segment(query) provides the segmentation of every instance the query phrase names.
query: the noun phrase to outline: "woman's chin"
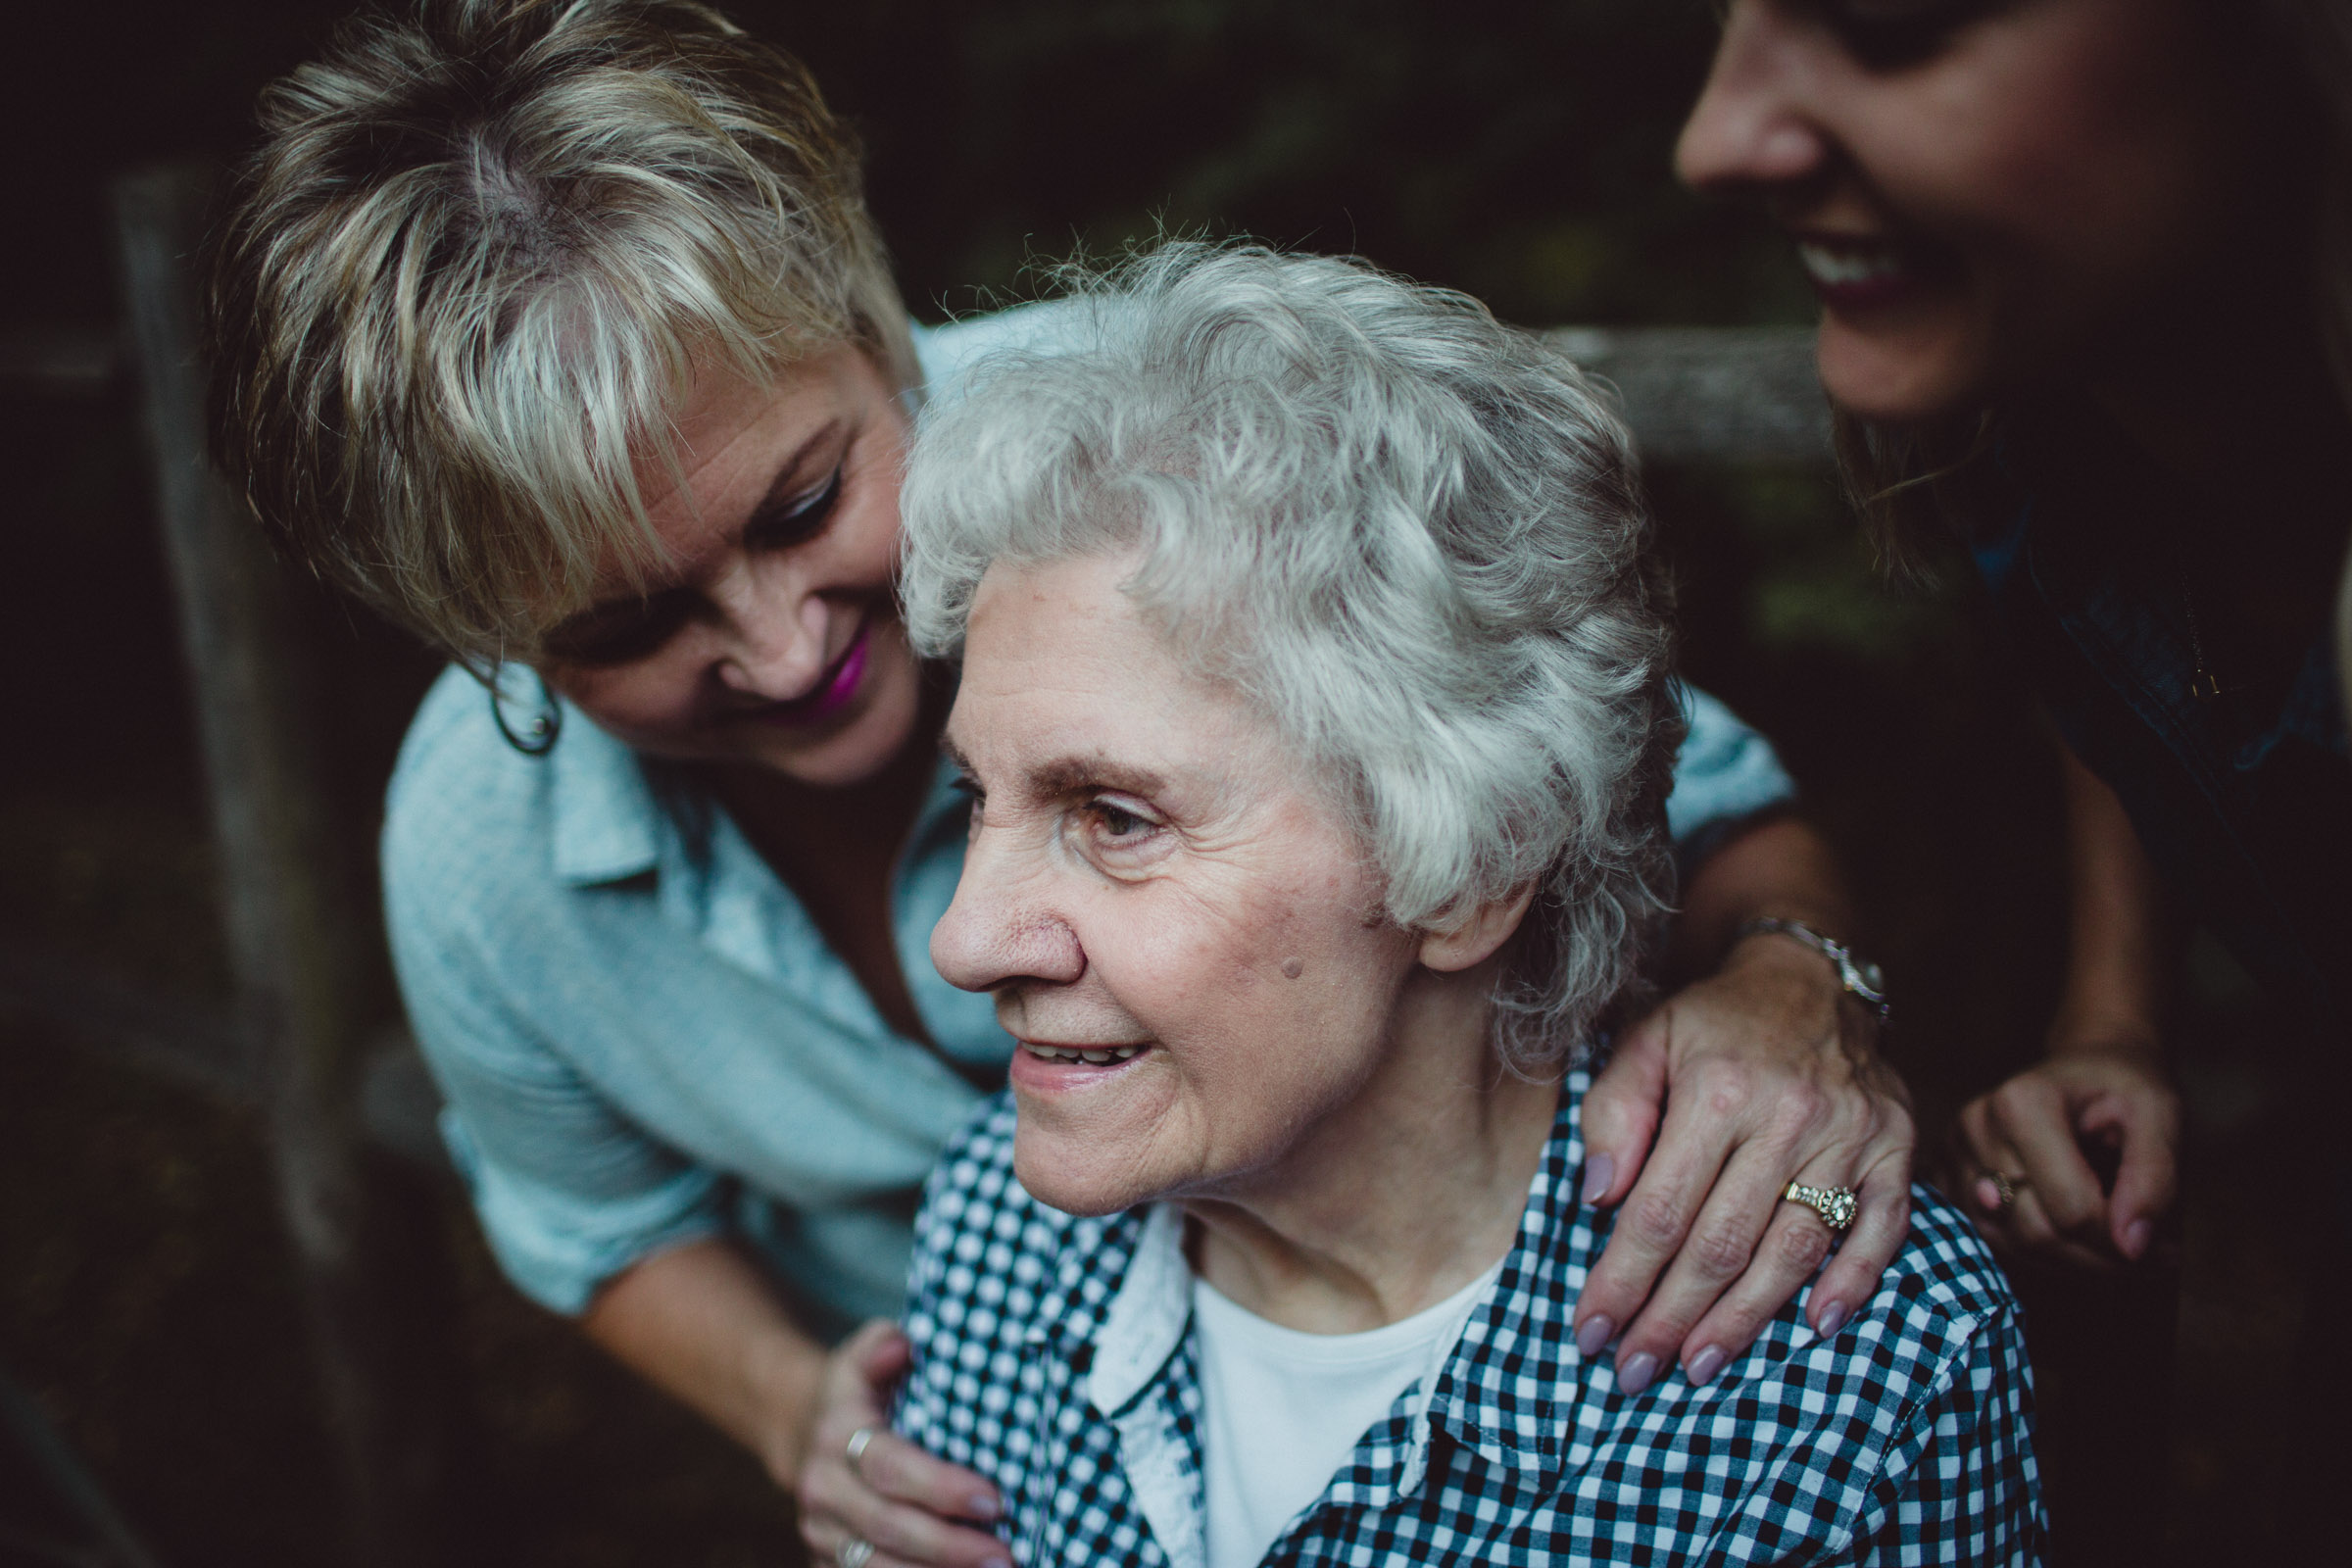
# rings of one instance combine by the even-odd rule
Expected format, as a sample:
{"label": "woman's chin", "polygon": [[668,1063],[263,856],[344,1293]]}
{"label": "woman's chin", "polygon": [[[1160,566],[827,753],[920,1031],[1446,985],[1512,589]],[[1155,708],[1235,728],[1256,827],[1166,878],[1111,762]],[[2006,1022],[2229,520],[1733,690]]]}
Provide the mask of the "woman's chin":
{"label": "woman's chin", "polygon": [[1017,1051],[1010,1078],[1016,1101],[1015,1172],[1025,1191],[1047,1205],[1077,1216],[1113,1213],[1162,1197],[1182,1183],[1185,1172],[1169,1169],[1168,1104],[1158,1092],[1148,1050],[1138,1057],[1120,1064],[1090,1067],[1045,1063]]}
{"label": "woman's chin", "polygon": [[1817,346],[1817,365],[1824,389],[1838,409],[1867,421],[1896,425],[1924,423],[1974,412],[1988,395],[1986,367],[1973,330],[1942,313],[1855,318],[1832,309],[1824,314]]}
{"label": "woman's chin", "polygon": [[769,723],[755,715],[736,721],[734,740],[749,760],[813,788],[832,788],[859,784],[883,772],[914,739],[921,712],[920,667],[902,638],[892,643],[877,635],[877,645],[863,687],[834,721],[806,724]]}
{"label": "woman's chin", "polygon": [[1107,1151],[1089,1147],[1069,1148],[1063,1140],[1032,1137],[1025,1118],[1015,1142],[1015,1174],[1025,1192],[1044,1205],[1080,1218],[1117,1213],[1163,1196],[1168,1185],[1151,1183],[1142,1173]]}

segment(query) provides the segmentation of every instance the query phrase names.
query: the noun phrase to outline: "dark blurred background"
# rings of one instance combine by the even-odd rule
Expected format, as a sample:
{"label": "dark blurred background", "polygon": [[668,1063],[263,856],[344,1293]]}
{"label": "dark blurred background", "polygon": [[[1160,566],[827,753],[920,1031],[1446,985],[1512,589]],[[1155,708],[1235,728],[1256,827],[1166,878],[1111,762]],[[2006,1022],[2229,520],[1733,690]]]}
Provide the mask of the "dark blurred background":
{"label": "dark blurred background", "polygon": [[[871,196],[916,314],[931,319],[1024,296],[1030,263],[1176,226],[1349,253],[1482,296],[1505,318],[1536,326],[1804,322],[1811,305],[1792,264],[1740,214],[1700,205],[1668,176],[1673,133],[1703,74],[1715,21],[1701,0],[1300,5],[1262,0],[885,0],[821,6],[738,2],[730,13],[805,58],[867,139]],[[2035,1050],[2063,956],[2054,776],[2033,718],[1963,591],[1883,590],[1827,472],[1795,466],[1652,468],[1651,487],[1682,583],[1688,671],[1774,737],[1850,865],[1899,999],[1891,1051],[1917,1087],[1927,1127]],[[88,1032],[0,992],[0,1359],[167,1563],[270,1568],[326,1557],[333,1491],[257,1117],[92,1050]],[[19,969],[98,974],[112,994],[202,1021],[225,1016],[229,991],[202,779],[132,379],[118,372],[70,397],[0,379],[0,956]],[[449,1180],[386,1157],[377,1173],[428,1240],[419,1310],[450,1370],[466,1558],[520,1565],[735,1565],[797,1559],[786,1505],[748,1458],[631,1382],[501,1284]],[[2195,1100],[2201,1195],[2186,1212],[2180,1335],[2145,1280],[2058,1295],[2034,1321],[2045,1410],[2125,1413],[2142,1442],[2123,1479],[2142,1520],[2167,1520],[2181,1560],[2231,1554],[2260,1537],[2265,1403],[2281,1397],[2298,1306],[2283,1239],[2245,1222],[2275,1158],[2261,1008],[2205,944],[2184,971],[2180,1042]],[[105,195],[110,177],[160,159],[236,155],[257,88],[318,48],[344,0],[20,3],[10,8],[0,110],[0,339],[116,333],[121,312]],[[349,874],[369,885],[381,782],[434,661],[357,612],[318,603],[324,702],[315,719]],[[51,1561],[29,1538],[59,1532],[57,1500],[23,1456],[0,1445],[0,1563]],[[398,1005],[377,958],[366,1004],[387,1025]],[[2064,1334],[2106,1343],[2106,1361],[2077,1356]]]}

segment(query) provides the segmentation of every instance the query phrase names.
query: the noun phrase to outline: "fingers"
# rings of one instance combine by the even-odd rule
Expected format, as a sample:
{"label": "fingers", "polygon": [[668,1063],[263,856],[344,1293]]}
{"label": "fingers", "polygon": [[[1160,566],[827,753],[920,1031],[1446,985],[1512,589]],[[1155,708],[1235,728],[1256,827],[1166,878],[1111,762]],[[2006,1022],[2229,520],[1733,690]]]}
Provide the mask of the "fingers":
{"label": "fingers", "polygon": [[[911,1349],[896,1325],[876,1321],[858,1330],[829,1357],[824,1399],[796,1487],[803,1534],[820,1563],[832,1562],[840,1546],[855,1538],[876,1547],[867,1568],[979,1568],[1009,1561],[1004,1544],[986,1530],[959,1521],[991,1521],[1002,1511],[1000,1497],[984,1477],[939,1459],[887,1429],[885,1406],[889,1389],[905,1371]],[[861,1430],[869,1432],[854,1464],[849,1453],[852,1437]]]}
{"label": "fingers", "polygon": [[978,1474],[940,1459],[895,1434],[878,1431],[867,1445],[855,1468],[856,1477],[881,1497],[913,1504],[942,1516],[988,1520],[996,1517],[1000,1506],[995,1489]]}
{"label": "fingers", "polygon": [[1588,1091],[1580,1111],[1580,1129],[1587,1152],[1581,1202],[1605,1205],[1619,1201],[1639,1178],[1662,1114],[1668,1081],[1671,1008],[1660,1008],[1625,1036]]}
{"label": "fingers", "polygon": [[878,1393],[884,1392],[905,1373],[911,1360],[912,1347],[897,1324],[886,1320],[874,1320],[863,1325],[840,1347],[844,1356]]}
{"label": "fingers", "polygon": [[[1619,1385],[1645,1386],[1657,1370],[1681,1354],[1693,1381],[1710,1379],[1729,1356],[1746,1348],[1761,1326],[1813,1275],[1830,1251],[1833,1238],[1827,1226],[1800,1205],[1786,1202],[1788,1156],[1775,1147],[1750,1144],[1734,1157],[1648,1304],[1626,1333],[1618,1355]],[[1821,1185],[1839,1184],[1818,1171],[1808,1171],[1801,1179]],[[1747,1282],[1745,1293],[1731,1294],[1736,1282]],[[1704,1317],[1708,1333],[1695,1331]]]}
{"label": "fingers", "polygon": [[865,1541],[873,1546],[872,1554],[865,1559],[865,1568],[1009,1568],[1010,1556],[1004,1544],[991,1537],[979,1538],[987,1543],[987,1553],[976,1558],[962,1552],[959,1544],[949,1546],[947,1555],[908,1555],[893,1549],[877,1538],[865,1536],[838,1522],[808,1523],[805,1516],[802,1534],[810,1550],[810,1562],[817,1568],[833,1568],[852,1541]]}
{"label": "fingers", "polygon": [[2063,1095],[2049,1079],[2036,1075],[2013,1080],[1992,1093],[1988,1109],[1994,1140],[2014,1151],[2021,1171],[2053,1231],[2078,1245],[2104,1248],[2109,1233],[2107,1197],[2080,1146]]}
{"label": "fingers", "polygon": [[807,1465],[800,1490],[803,1534],[823,1562],[849,1537],[865,1541],[877,1547],[876,1563],[887,1556],[900,1562],[948,1568],[977,1568],[1007,1560],[1004,1546],[994,1535],[956,1520],[995,1518],[999,1507],[996,1491],[973,1472],[946,1463],[894,1434],[876,1430],[854,1467],[847,1458],[847,1439]]}
{"label": "fingers", "polygon": [[[1857,1188],[1857,1214],[1813,1290],[1806,1316],[1818,1333],[1832,1337],[1853,1313],[1876,1294],[1882,1276],[1899,1251],[1909,1230],[1911,1161],[1908,1144],[1897,1150],[1890,1150],[1861,1179]],[[1776,1311],[1784,1296],[1772,1303]]]}
{"label": "fingers", "polygon": [[[2050,1211],[2036,1186],[2037,1177],[2027,1158],[2003,1133],[1996,1119],[1995,1096],[1985,1096],[1964,1107],[1959,1119],[1964,1160],[1979,1174],[1967,1187],[1979,1226],[1996,1248],[2098,1271],[2112,1266],[2113,1258],[2105,1250],[2103,1223],[2095,1223],[2087,1230],[2095,1247],[2070,1236]],[[2096,1193],[2095,1178],[2077,1151],[2072,1156]],[[1990,1176],[1998,1171],[2010,1184],[2006,1195]]]}
{"label": "fingers", "polygon": [[[1609,1241],[1589,1274],[1576,1307],[1576,1341],[1583,1355],[1597,1355],[1624,1326],[1632,1324],[1668,1264],[1683,1250],[1701,1205],[1714,1186],[1736,1137],[1737,1116],[1726,1109],[1700,1110],[1701,1094],[1687,1115],[1679,1105],[1670,1110],[1663,1134],[1623,1204]],[[1681,1336],[1664,1332],[1662,1318],[1652,1318],[1642,1345],[1619,1354],[1619,1385],[1647,1383]],[[1707,1241],[1713,1267],[1736,1248],[1752,1247],[1753,1234],[1740,1238],[1736,1216],[1718,1216]],[[1636,1353],[1648,1356],[1647,1376],[1632,1358]]]}
{"label": "fingers", "polygon": [[2107,1206],[2112,1244],[2125,1258],[2136,1261],[2145,1255],[2154,1237],[2156,1220],[2171,1209],[2177,1196],[2180,1124],[2179,1101],[2160,1086],[2150,1085],[2145,1094],[2107,1096],[2082,1118],[2085,1132],[2121,1135],[2121,1157]]}

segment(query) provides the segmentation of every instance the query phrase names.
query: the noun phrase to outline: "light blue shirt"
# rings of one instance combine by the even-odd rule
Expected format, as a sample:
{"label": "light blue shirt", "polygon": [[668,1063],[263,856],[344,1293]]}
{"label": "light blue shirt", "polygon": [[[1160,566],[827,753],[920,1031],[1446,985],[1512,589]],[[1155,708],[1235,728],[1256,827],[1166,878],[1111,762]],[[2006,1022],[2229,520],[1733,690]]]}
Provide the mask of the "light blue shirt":
{"label": "light blue shirt", "polygon": [[[828,1332],[901,1307],[920,1184],[983,1094],[966,1076],[888,1025],[792,893],[687,770],[644,760],[567,707],[560,743],[544,758],[523,757],[501,739],[481,687],[455,668],[437,682],[413,722],[389,790],[382,853],[388,933],[412,1026],[447,1101],[440,1125],[503,1268],[525,1294],[558,1312],[579,1313],[602,1283],[650,1254],[697,1238],[731,1233],[762,1258],[817,1330]],[[988,998],[951,988],[930,965],[927,942],[961,873],[965,803],[943,762],[893,877],[891,908],[898,957],[921,1019],[942,1053],[986,1081],[1011,1052]],[[1711,698],[1690,694],[1690,724],[1667,812],[1679,846],[1789,799],[1793,789],[1768,745]],[[918,333],[918,348],[936,376],[994,322]]]}

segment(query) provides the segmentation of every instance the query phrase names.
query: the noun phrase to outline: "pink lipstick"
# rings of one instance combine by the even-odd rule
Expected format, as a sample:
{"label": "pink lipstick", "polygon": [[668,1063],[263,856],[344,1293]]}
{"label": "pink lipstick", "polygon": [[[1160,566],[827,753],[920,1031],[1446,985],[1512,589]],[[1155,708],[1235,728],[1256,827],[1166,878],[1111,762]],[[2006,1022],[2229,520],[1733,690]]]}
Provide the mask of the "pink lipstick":
{"label": "pink lipstick", "polygon": [[764,723],[788,727],[804,727],[820,723],[840,712],[857,696],[866,667],[872,621],[870,614],[858,627],[846,650],[821,672],[817,682],[808,695],[748,710],[744,716]]}

